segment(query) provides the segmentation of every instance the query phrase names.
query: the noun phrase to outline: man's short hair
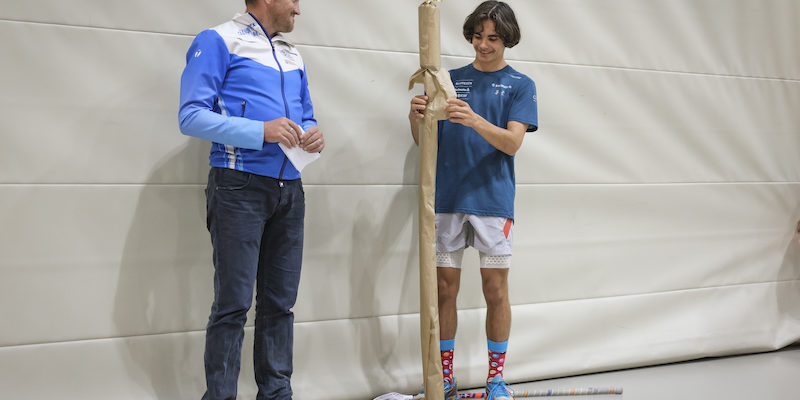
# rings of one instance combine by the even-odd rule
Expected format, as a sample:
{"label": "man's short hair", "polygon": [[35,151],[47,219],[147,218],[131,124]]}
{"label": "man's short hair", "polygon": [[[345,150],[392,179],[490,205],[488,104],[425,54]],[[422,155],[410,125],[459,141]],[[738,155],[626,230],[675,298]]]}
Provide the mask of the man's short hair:
{"label": "man's short hair", "polygon": [[481,24],[486,20],[492,20],[495,24],[495,30],[503,41],[505,47],[510,48],[518,44],[521,38],[520,30],[514,12],[508,4],[500,1],[484,1],[466,18],[463,27],[463,34],[467,41],[471,42],[476,29],[480,29]]}
{"label": "man's short hair", "polygon": [[251,5],[256,3],[256,0],[245,0],[245,4],[247,5]]}

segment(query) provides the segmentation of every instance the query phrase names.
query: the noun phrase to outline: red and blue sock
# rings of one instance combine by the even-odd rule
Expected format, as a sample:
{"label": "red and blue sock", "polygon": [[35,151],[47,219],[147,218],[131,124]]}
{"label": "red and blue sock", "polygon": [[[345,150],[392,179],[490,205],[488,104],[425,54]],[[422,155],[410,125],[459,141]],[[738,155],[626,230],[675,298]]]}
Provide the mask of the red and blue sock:
{"label": "red and blue sock", "polygon": [[440,349],[443,372],[444,383],[452,385],[454,383],[453,366],[453,359],[454,347],[455,339],[449,340],[440,340]]}
{"label": "red and blue sock", "polygon": [[508,341],[500,342],[495,342],[487,339],[489,360],[489,371],[487,379],[488,384],[494,377],[498,375],[503,379],[503,372],[507,349],[508,345]]}

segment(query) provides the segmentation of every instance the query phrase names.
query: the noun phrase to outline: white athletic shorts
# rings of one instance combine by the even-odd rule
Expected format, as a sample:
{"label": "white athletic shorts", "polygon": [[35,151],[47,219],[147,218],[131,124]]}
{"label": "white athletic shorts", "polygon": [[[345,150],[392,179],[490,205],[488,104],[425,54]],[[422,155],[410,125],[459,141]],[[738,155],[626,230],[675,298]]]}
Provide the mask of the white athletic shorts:
{"label": "white athletic shorts", "polygon": [[470,246],[479,251],[481,268],[509,268],[513,242],[513,220],[502,217],[479,216],[461,213],[437,213],[435,217],[436,227],[436,238],[437,266],[444,267],[460,267],[463,256],[463,250]]}

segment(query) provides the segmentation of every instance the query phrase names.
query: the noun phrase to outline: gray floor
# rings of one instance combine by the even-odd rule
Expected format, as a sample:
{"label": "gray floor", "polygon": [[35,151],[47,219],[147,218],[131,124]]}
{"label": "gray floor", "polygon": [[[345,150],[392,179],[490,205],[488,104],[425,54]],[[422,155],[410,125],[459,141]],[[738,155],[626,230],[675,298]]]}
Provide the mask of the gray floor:
{"label": "gray floor", "polygon": [[628,400],[692,400],[696,399],[755,400],[800,400],[800,345],[797,344],[775,352],[708,359],[658,366],[540,381],[511,386],[523,390],[620,386],[624,388],[623,395],[570,396],[561,398],[566,399],[603,400],[607,399]]}

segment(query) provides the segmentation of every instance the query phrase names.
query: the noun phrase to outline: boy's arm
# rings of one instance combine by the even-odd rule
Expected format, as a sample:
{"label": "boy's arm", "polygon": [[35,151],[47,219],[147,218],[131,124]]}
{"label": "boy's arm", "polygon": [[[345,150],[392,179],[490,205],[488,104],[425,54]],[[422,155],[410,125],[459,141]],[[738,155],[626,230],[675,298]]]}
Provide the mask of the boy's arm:
{"label": "boy's arm", "polygon": [[528,124],[516,121],[509,121],[507,128],[502,128],[492,124],[476,113],[471,108],[468,103],[458,99],[449,99],[448,105],[445,109],[448,113],[450,122],[462,124],[473,129],[477,132],[494,147],[512,157],[520,148],[526,132]]}

